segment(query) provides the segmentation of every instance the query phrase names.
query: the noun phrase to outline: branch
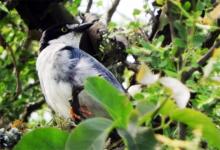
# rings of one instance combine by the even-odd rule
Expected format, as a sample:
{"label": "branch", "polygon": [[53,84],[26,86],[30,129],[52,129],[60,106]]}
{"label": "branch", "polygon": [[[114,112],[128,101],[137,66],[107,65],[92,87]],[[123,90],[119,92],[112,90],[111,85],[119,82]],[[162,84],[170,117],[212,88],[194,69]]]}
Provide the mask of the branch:
{"label": "branch", "polygon": [[116,10],[118,5],[119,5],[120,0],[115,0],[112,5],[112,7],[108,10],[107,15],[107,20],[106,20],[108,24],[110,22],[113,15]]}
{"label": "branch", "polygon": [[220,29],[217,30],[212,32],[211,32],[204,43],[203,43],[202,47],[205,48],[209,48],[213,45],[215,41],[218,37],[220,33]]}
{"label": "branch", "polygon": [[161,8],[158,12],[158,13],[153,20],[152,30],[150,35],[149,36],[149,41],[152,41],[155,36],[157,33],[160,23],[160,16],[162,11]]}
{"label": "branch", "polygon": [[40,83],[41,82],[37,81],[33,83],[31,84],[30,84],[23,89],[23,91],[26,91],[40,84]]}
{"label": "branch", "polygon": [[11,55],[12,60],[15,72],[16,80],[16,95],[21,92],[22,86],[21,88],[20,74],[18,69],[16,60],[13,50],[9,44],[7,43],[2,35],[0,35],[0,43],[3,47],[4,48],[8,50]]}
{"label": "branch", "polygon": [[17,94],[13,97],[13,100],[16,100],[21,93],[22,95],[22,92],[26,91],[38,85],[39,85],[39,83],[41,82],[37,81],[33,83],[28,85],[22,89],[19,93],[15,93]]}
{"label": "branch", "polygon": [[173,15],[177,15],[175,14],[174,14],[170,11],[174,8],[172,8],[172,2],[171,4],[168,0],[167,3],[167,16],[170,30],[171,40],[172,42],[173,40],[176,36],[176,34],[174,30],[174,25],[173,22],[174,24],[174,19]]}
{"label": "branch", "polygon": [[[107,66],[111,64],[125,59],[125,50],[128,46],[128,42],[126,37],[122,35],[119,35],[109,36],[109,32],[107,31],[107,27],[100,21],[98,21],[98,17],[92,14],[86,13],[84,16],[83,21],[86,22],[92,22],[95,20],[97,20],[87,31],[83,36],[80,43],[80,48],[91,54],[91,55],[95,57],[105,65]],[[105,50],[105,54],[103,57],[103,52],[99,50],[100,46],[104,47],[106,51]]]}
{"label": "branch", "polygon": [[24,122],[27,122],[28,118],[31,114],[33,112],[39,109],[45,102],[45,100],[43,99],[40,100],[34,103],[30,104],[27,105],[24,112],[22,113],[21,118]]}
{"label": "branch", "polygon": [[198,67],[194,67],[189,70],[190,71],[184,72],[182,74],[181,81],[184,83],[189,79],[194,72],[199,70],[207,64],[207,62],[211,57],[213,53],[216,48],[220,47],[220,40],[218,40],[209,50],[198,62],[199,67],[198,65]]}
{"label": "branch", "polygon": [[87,3],[86,13],[89,13],[93,3],[93,0],[89,0],[88,5]]}

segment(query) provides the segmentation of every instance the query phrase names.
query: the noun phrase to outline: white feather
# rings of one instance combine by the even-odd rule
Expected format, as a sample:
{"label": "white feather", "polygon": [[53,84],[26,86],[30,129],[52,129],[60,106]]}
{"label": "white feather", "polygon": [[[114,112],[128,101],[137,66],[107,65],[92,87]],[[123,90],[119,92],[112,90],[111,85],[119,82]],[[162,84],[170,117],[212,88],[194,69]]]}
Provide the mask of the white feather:
{"label": "white feather", "polygon": [[50,45],[42,51],[38,57],[37,62],[37,68],[38,74],[40,81],[41,87],[44,94],[46,100],[50,107],[61,115],[66,118],[70,117],[69,116],[70,105],[68,100],[70,100],[72,95],[72,88],[70,84],[62,82],[58,83],[54,80],[54,77],[56,73],[56,71],[53,66],[55,59],[54,59],[56,56],[56,52],[65,46],[64,44],[57,44],[59,43]]}

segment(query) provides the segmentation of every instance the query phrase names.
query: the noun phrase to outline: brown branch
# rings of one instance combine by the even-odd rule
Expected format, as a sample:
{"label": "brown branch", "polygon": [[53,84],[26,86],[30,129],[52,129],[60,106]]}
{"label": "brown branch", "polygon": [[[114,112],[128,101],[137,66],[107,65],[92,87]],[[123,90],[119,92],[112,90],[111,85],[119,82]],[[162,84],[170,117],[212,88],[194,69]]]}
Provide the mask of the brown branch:
{"label": "brown branch", "polygon": [[207,62],[211,57],[213,53],[216,48],[220,47],[220,40],[218,40],[209,50],[198,62],[197,65],[198,63],[198,67],[194,67],[192,68],[188,71],[182,73],[181,81],[184,83],[188,80],[195,71],[201,70],[201,67],[204,67],[207,63]]}
{"label": "brown branch", "polygon": [[88,5],[87,3],[86,13],[89,13],[93,3],[93,0],[89,0]]}
{"label": "brown branch", "polygon": [[110,22],[113,15],[116,10],[118,5],[119,5],[120,0],[115,0],[112,5],[112,7],[108,10],[107,15],[107,17],[106,22],[109,23]]}
{"label": "brown branch", "polygon": [[[83,21],[86,22],[92,22],[95,20],[97,20],[91,28],[87,30],[86,35],[84,34],[81,40],[80,44],[80,48],[86,51],[95,57],[105,65],[108,66],[113,63],[117,62],[124,59],[125,57],[125,50],[128,46],[128,42],[126,37],[122,35],[114,35],[113,37],[109,37],[109,32],[108,34],[107,27],[100,21],[98,21],[98,17],[92,14],[86,13],[84,16]],[[97,50],[100,48],[100,45],[104,47],[106,51],[105,50],[105,54],[103,57],[103,52]]]}
{"label": "brown branch", "polygon": [[7,43],[2,35],[0,35],[0,43],[3,47],[4,48],[8,50],[11,55],[12,61],[14,66],[16,81],[16,95],[21,92],[22,86],[21,87],[20,75],[17,65],[16,58],[14,54],[13,50],[9,44]]}

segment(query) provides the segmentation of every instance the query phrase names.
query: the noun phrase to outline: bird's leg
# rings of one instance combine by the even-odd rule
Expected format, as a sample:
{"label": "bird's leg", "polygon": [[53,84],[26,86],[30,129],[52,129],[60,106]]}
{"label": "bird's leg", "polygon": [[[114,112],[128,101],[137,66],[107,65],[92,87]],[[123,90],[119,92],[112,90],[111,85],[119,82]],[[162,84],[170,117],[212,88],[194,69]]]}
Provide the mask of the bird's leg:
{"label": "bird's leg", "polygon": [[87,117],[90,117],[92,114],[88,109],[87,107],[83,105],[84,106],[80,106],[80,110],[83,115]]}
{"label": "bird's leg", "polygon": [[85,118],[82,114],[80,109],[79,98],[78,96],[79,94],[83,89],[83,87],[79,87],[81,88],[73,88],[72,95],[72,99],[70,100],[69,101],[72,108],[71,107],[70,113],[72,117],[72,119],[74,119],[76,123],[79,123],[82,119],[86,119]]}
{"label": "bird's leg", "polygon": [[75,88],[73,88],[72,97],[73,98],[69,101],[72,108],[71,109],[70,113],[72,117],[75,121],[77,123],[78,123],[82,120],[91,116],[92,114],[88,109],[87,107],[83,105],[84,106],[80,106],[79,99],[79,95],[78,97],[79,93],[83,90],[83,87],[73,89]]}

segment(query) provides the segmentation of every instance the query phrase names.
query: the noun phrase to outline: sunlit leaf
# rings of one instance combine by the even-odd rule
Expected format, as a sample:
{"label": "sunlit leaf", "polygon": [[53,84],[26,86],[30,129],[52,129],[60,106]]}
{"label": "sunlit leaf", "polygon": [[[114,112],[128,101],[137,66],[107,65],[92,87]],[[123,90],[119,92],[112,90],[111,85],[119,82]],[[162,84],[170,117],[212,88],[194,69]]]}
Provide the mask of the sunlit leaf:
{"label": "sunlit leaf", "polygon": [[181,108],[182,108],[186,107],[188,100],[189,102],[190,96],[190,92],[188,88],[182,83],[178,80],[174,78],[168,77],[162,77],[160,80],[161,84],[170,89],[172,92],[173,99],[175,100],[177,105]]}
{"label": "sunlit leaf", "polygon": [[140,14],[142,12],[138,9],[134,9],[133,12],[133,16],[136,16]]}
{"label": "sunlit leaf", "polygon": [[147,65],[143,64],[140,66],[140,67],[139,71],[136,77],[136,80],[140,83],[144,85],[149,85],[155,83],[159,78],[159,74],[156,74],[152,73],[150,69]]}
{"label": "sunlit leaf", "polygon": [[186,1],[183,6],[186,11],[188,11],[191,7],[191,3],[188,1]]}
{"label": "sunlit leaf", "polygon": [[209,117],[208,117],[202,113],[193,109],[186,108],[184,109],[180,109],[171,101],[167,101],[166,103],[160,111],[161,114],[168,116],[173,120],[175,120],[183,123],[194,129],[201,129],[202,131],[203,136],[208,142],[212,146],[220,148],[219,142],[220,138],[220,130],[216,128],[216,126]]}
{"label": "sunlit leaf", "polygon": [[163,5],[165,2],[165,0],[156,0],[156,3],[159,5]]}

